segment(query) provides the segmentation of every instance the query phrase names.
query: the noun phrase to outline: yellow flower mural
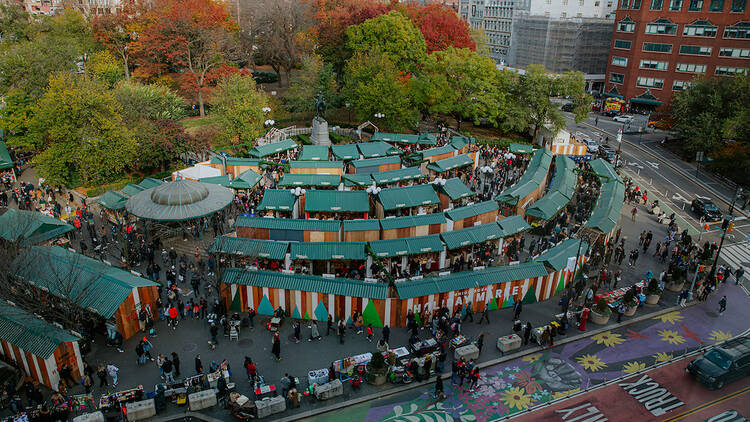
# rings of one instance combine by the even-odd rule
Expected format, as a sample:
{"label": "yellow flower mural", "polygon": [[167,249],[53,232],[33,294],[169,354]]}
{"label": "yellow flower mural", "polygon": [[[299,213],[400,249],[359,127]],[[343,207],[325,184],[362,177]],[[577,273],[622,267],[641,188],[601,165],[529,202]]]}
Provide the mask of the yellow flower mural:
{"label": "yellow flower mural", "polygon": [[586,354],[577,358],[578,362],[583,368],[592,372],[596,372],[608,366],[595,355]]}
{"label": "yellow flower mural", "polygon": [[719,342],[731,339],[733,337],[731,333],[729,332],[724,332],[720,330],[715,330],[710,333],[709,338],[711,340],[714,342]]}
{"label": "yellow flower mural", "polygon": [[680,311],[675,311],[667,313],[655,317],[652,319],[657,319],[664,323],[677,324],[675,323],[681,322],[684,318],[684,316],[680,315]]}
{"label": "yellow flower mural", "polygon": [[613,347],[620,344],[624,343],[625,339],[621,335],[617,333],[612,333],[611,331],[607,331],[596,335],[592,336],[592,339],[596,341],[597,344],[603,344],[607,347]]}
{"label": "yellow flower mural", "polygon": [[674,345],[677,344],[681,344],[685,342],[685,338],[678,334],[678,332],[674,330],[668,330],[659,330],[658,333],[662,340]]}
{"label": "yellow flower mural", "polygon": [[510,408],[515,408],[521,410],[528,408],[531,404],[532,398],[528,395],[527,395],[523,389],[518,387],[512,387],[502,392],[501,402]]}
{"label": "yellow flower mural", "polygon": [[631,362],[627,362],[623,367],[623,372],[628,373],[634,373],[639,371],[645,369],[646,365],[646,364],[641,362],[635,361]]}
{"label": "yellow flower mural", "polygon": [[652,356],[655,358],[656,362],[665,362],[670,360],[674,358],[673,354],[671,354],[663,352],[658,352],[657,354]]}
{"label": "yellow flower mural", "polygon": [[537,354],[532,354],[524,356],[521,359],[526,362],[531,362],[529,363],[535,362],[541,358],[543,354],[539,353],[535,353]]}

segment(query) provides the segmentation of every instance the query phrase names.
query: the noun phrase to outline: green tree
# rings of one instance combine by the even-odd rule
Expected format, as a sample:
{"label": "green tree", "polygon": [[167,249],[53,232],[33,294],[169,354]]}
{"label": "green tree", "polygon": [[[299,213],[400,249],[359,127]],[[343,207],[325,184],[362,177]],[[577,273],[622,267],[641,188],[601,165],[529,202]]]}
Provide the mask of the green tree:
{"label": "green tree", "polygon": [[426,43],[424,37],[418,28],[404,15],[396,11],[392,12],[367,20],[361,24],[350,26],[346,31],[346,48],[355,54],[379,51],[400,70],[415,72],[426,57]]}
{"label": "green tree", "polygon": [[343,91],[344,97],[356,111],[360,120],[373,120],[375,113],[385,114],[384,118],[374,120],[377,124],[393,130],[413,128],[419,117],[418,113],[415,108],[409,90],[409,78],[403,75],[392,61],[384,54],[376,51],[371,53],[358,53],[348,60],[346,66]]}
{"label": "green tree", "polygon": [[114,96],[121,108],[121,112],[125,120],[129,122],[137,122],[143,120],[169,120],[176,121],[185,117],[185,110],[186,104],[185,100],[169,87],[157,84],[146,85],[134,82],[122,81],[114,88]]}
{"label": "green tree", "polygon": [[510,82],[509,77],[497,69],[493,61],[467,49],[456,49],[452,47],[445,50],[437,51],[426,58],[421,74],[413,80],[414,94],[423,111],[430,115],[449,114],[457,120],[459,129],[463,119],[471,120],[478,125],[481,119],[485,119],[496,127],[506,119],[505,112]]}
{"label": "green tree", "polygon": [[21,3],[9,3],[0,3],[0,44],[24,41],[29,39],[31,28],[31,22],[29,14],[25,11]]}
{"label": "green tree", "polygon": [[317,55],[305,55],[302,60],[302,65],[300,71],[296,73],[296,77],[288,90],[284,96],[284,100],[290,111],[310,111],[314,110],[315,99],[320,92],[328,105],[335,106],[340,102],[338,98],[336,79],[332,65],[323,62],[321,57]]}
{"label": "green tree", "polygon": [[79,179],[86,184],[102,183],[121,176],[135,156],[135,143],[123,124],[119,111],[119,107],[113,95],[101,82],[70,73],[59,73],[50,77],[48,90],[37,103],[30,130],[35,149],[40,152],[34,159],[41,176],[51,183],[68,185],[72,182]]}
{"label": "green tree", "polygon": [[28,126],[33,115],[34,99],[26,93],[16,89],[12,89],[3,97],[4,107],[0,108],[0,129],[4,130],[10,144],[21,146],[28,145],[26,137],[28,130]]}
{"label": "green tree", "polygon": [[124,79],[124,72],[117,60],[108,50],[103,50],[93,54],[89,59],[86,67],[86,71],[90,76],[99,80],[106,84],[107,88],[111,88],[118,82]]}
{"label": "green tree", "polygon": [[253,78],[248,75],[235,74],[223,79],[218,85],[212,98],[213,112],[216,123],[220,130],[219,139],[226,145],[233,145],[249,143],[253,141],[264,133],[264,121],[268,118],[263,108],[268,106],[269,100],[266,94],[257,88]]}

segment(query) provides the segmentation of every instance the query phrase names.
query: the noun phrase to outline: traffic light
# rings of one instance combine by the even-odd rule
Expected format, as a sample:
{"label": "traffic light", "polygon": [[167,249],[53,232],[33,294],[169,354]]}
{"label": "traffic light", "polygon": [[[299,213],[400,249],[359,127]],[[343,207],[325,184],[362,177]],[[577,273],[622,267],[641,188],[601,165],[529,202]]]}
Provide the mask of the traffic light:
{"label": "traffic light", "polygon": [[727,229],[727,233],[731,233],[733,231],[734,227],[734,222],[729,222]]}

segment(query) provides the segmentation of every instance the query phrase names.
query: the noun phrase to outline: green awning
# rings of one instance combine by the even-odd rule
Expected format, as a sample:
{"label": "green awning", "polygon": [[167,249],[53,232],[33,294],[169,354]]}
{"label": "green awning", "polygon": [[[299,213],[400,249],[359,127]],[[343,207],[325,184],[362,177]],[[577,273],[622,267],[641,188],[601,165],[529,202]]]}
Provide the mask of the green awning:
{"label": "green awning", "polygon": [[0,169],[12,168],[14,164],[10,156],[9,152],[5,143],[0,141]]}
{"label": "green awning", "polygon": [[584,255],[587,251],[588,245],[585,241],[571,238],[561,242],[556,246],[549,249],[537,257],[534,261],[535,262],[543,263],[554,271],[558,271],[566,267],[569,257],[576,257],[580,245],[580,256]]}
{"label": "green awning", "polygon": [[452,147],[456,150],[459,150],[468,144],[469,144],[469,141],[463,137],[457,136],[453,136],[449,144]]}
{"label": "green awning", "polygon": [[338,232],[341,227],[341,222],[336,220],[297,219],[281,218],[255,217],[239,216],[236,221],[235,227],[257,228],[273,230],[319,231],[332,232]]}
{"label": "green awning", "polygon": [[421,145],[436,145],[437,143],[437,136],[433,134],[427,133],[421,133],[418,137],[417,143]]}
{"label": "green awning", "polygon": [[451,201],[457,200],[458,199],[470,197],[475,195],[458,177],[447,179],[445,185],[439,184],[435,185],[438,191],[439,192],[449,197]]}
{"label": "green awning", "polygon": [[371,299],[386,299],[388,295],[388,285],[384,283],[371,283],[352,279],[340,278],[331,279],[317,276],[294,274],[284,274],[279,272],[263,271],[253,271],[234,268],[229,268],[223,271],[222,283],[279,289],[294,291],[310,292],[335,295],[347,297],[359,297]]}
{"label": "green awning", "polygon": [[499,226],[495,223],[489,223],[451,231],[439,234],[449,250],[458,249],[464,247],[489,241],[501,239],[505,236]]}
{"label": "green awning", "polygon": [[400,164],[401,162],[400,158],[395,156],[389,156],[391,157],[386,157],[363,159],[355,160],[350,163],[354,168],[373,167],[384,165],[393,164]]}
{"label": "green awning", "polygon": [[367,260],[365,248],[366,242],[293,242],[291,245],[291,260],[312,260],[310,261],[321,260],[327,261],[334,260]]}
{"label": "green awning", "polygon": [[383,189],[377,194],[377,199],[382,205],[385,210],[392,210],[415,207],[439,203],[439,199],[432,185],[415,185],[410,186]]}
{"label": "green awning", "polygon": [[418,152],[422,159],[426,159],[426,158],[438,155],[449,154],[455,153],[456,149],[450,145],[440,146],[442,147],[433,148],[429,149]]}
{"label": "green awning", "polygon": [[611,90],[607,92],[604,92],[602,95],[607,98],[613,97],[623,99],[623,97],[619,92],[616,86],[613,86]]}
{"label": "green awning", "polygon": [[304,145],[300,154],[297,160],[304,161],[327,161],[329,156],[329,147],[325,145]]}
{"label": "green awning", "polygon": [[278,187],[298,187],[296,186],[305,187],[337,187],[340,183],[340,175],[314,174],[296,174],[286,173],[278,183]]}
{"label": "green awning", "polygon": [[343,220],[343,232],[364,231],[380,231],[380,225],[379,220],[375,219],[356,219],[352,220]]}
{"label": "green awning", "polygon": [[262,176],[252,170],[246,170],[235,178],[230,181],[226,186],[235,189],[251,189],[257,185],[261,181]]}
{"label": "green awning", "polygon": [[377,132],[369,139],[372,141],[381,141],[397,143],[413,144],[417,143],[419,139],[419,135],[413,134],[385,133],[387,132]]}
{"label": "green awning", "polygon": [[367,192],[360,190],[349,191],[329,190],[309,190],[306,194],[304,208],[306,212],[350,212],[365,213],[369,212],[369,196]]}
{"label": "green awning", "polygon": [[271,210],[292,211],[296,198],[289,190],[283,189],[265,189],[263,192],[263,196],[257,209],[260,211]]}
{"label": "green awning", "polygon": [[403,181],[423,179],[425,176],[423,175],[419,166],[413,166],[415,167],[410,167],[371,174],[372,180],[374,180],[377,185],[382,185],[391,184]]}
{"label": "green awning", "polygon": [[573,197],[576,189],[577,179],[574,169],[575,165],[572,160],[563,155],[557,155],[555,158],[555,173],[548,190],[544,197],[537,201],[530,207],[526,210],[526,215],[538,218],[547,221],[551,219],[567,205]]}
{"label": "green awning", "polygon": [[517,205],[519,199],[524,198],[537,189],[543,182],[547,176],[553,155],[547,148],[542,148],[535,151],[524,173],[515,184],[505,189],[501,194],[494,198],[493,200],[511,205]]}
{"label": "green awning", "polygon": [[453,221],[461,220],[475,216],[498,210],[499,208],[497,202],[490,200],[462,207],[455,208],[445,212],[446,216]]}
{"label": "green awning", "polygon": [[250,155],[257,158],[263,158],[275,154],[287,151],[293,149],[297,148],[299,146],[291,139],[286,139],[281,141],[263,145],[256,146],[249,151]]}
{"label": "green awning", "polygon": [[354,160],[359,159],[360,155],[359,151],[356,144],[343,144],[339,145],[333,145],[331,148],[333,156],[340,160]]}
{"label": "green awning", "polygon": [[0,217],[0,237],[10,242],[19,242],[21,247],[41,243],[57,237],[74,230],[74,227],[59,219],[44,215],[38,212],[9,208]]}
{"label": "green awning", "polygon": [[108,191],[98,198],[97,197],[97,202],[105,208],[111,210],[121,210],[125,208],[125,205],[129,197],[128,196],[117,191]]}
{"label": "green awning", "polygon": [[226,187],[229,183],[229,175],[222,175],[218,176],[206,177],[198,179],[199,182],[204,183],[214,184],[224,186]]}
{"label": "green awning", "polygon": [[15,306],[4,303],[0,308],[0,339],[26,352],[45,360],[51,357],[62,343],[77,342],[80,338],[67,331],[40,318],[33,314]]}
{"label": "green awning", "polygon": [[266,258],[276,260],[284,260],[289,246],[289,242],[283,241],[264,240],[234,237],[230,236],[218,236],[208,251],[210,253],[217,253],[241,256]]}
{"label": "green awning", "polygon": [[395,147],[387,143],[380,141],[374,142],[367,142],[356,144],[361,154],[365,158],[373,158],[384,157],[394,155],[398,155],[402,153],[402,151]]}
{"label": "green awning", "polygon": [[295,169],[303,168],[306,169],[334,169],[343,170],[344,161],[329,161],[290,161],[290,168]]}
{"label": "green awning", "polygon": [[511,143],[509,146],[509,151],[514,154],[531,154],[533,151],[533,146],[528,144]]}
{"label": "green awning", "polygon": [[404,239],[406,240],[409,252],[412,255],[424,253],[438,252],[443,250],[444,246],[439,234],[433,234],[435,235],[430,235],[406,238]]}
{"label": "green awning", "polygon": [[503,232],[503,237],[508,237],[531,229],[531,226],[526,222],[522,216],[518,215],[507,217],[502,219],[497,222]]}
{"label": "green awning", "polygon": [[143,179],[138,185],[146,189],[152,188],[160,185],[164,183],[162,180],[156,179],[150,177],[146,177],[148,178]]}
{"label": "green awning", "polygon": [[663,104],[662,101],[647,99],[641,98],[635,97],[637,98],[631,98],[630,101],[631,103],[655,106],[659,106]]}
{"label": "green awning", "polygon": [[429,225],[443,224],[447,222],[444,213],[431,213],[429,214],[420,214],[412,216],[391,217],[380,219],[380,225],[383,230],[402,229],[400,228],[415,227]]}
{"label": "green awning", "polygon": [[122,193],[130,197],[146,189],[146,188],[133,184],[127,184],[127,185],[123,187],[120,191]]}
{"label": "green awning", "polygon": [[612,232],[617,225],[624,202],[625,186],[618,178],[605,183],[600,188],[600,192],[591,215],[586,224],[585,227],[600,231],[606,234]]}
{"label": "green awning", "polygon": [[409,255],[409,249],[405,239],[387,239],[385,240],[370,241],[368,244],[374,255],[379,258],[391,257]]}
{"label": "green awning", "polygon": [[[256,158],[230,157],[225,158],[227,166],[239,166],[260,167],[260,160]],[[219,165],[223,164],[221,158],[214,156],[213,156],[208,164]]]}
{"label": "green awning", "polygon": [[611,181],[621,181],[620,177],[610,163],[605,160],[601,158],[596,159],[588,162],[592,171],[597,174],[601,182],[604,183]]}
{"label": "green awning", "polygon": [[463,154],[453,157],[451,157],[428,164],[427,167],[429,169],[439,173],[445,172],[450,170],[467,166],[472,165],[474,162],[469,154]]}
{"label": "green awning", "polygon": [[363,174],[345,174],[341,177],[346,187],[359,186],[370,186],[374,183],[370,173]]}
{"label": "green awning", "polygon": [[527,209],[525,215],[529,217],[534,217],[545,221],[549,221],[559,213],[571,200],[560,193],[561,192],[548,192],[544,197],[537,201]]}

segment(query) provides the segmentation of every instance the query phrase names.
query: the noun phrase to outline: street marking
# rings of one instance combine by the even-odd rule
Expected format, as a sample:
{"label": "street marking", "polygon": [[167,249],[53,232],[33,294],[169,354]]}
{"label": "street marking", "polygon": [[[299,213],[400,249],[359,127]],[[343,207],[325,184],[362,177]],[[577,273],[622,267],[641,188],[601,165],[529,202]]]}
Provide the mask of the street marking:
{"label": "street marking", "polygon": [[649,165],[655,169],[658,169],[659,167],[658,163],[657,162],[653,162],[647,161],[645,162],[649,164]]}
{"label": "street marking", "polygon": [[674,201],[678,201],[688,203],[689,201],[683,197],[683,196],[678,193],[676,193],[672,196],[672,200]]}
{"label": "street marking", "polygon": [[743,395],[750,391],[750,386],[716,399],[710,402],[705,403],[695,408],[674,416],[661,422],[667,422],[676,421],[684,418],[700,411],[714,406],[736,397]]}
{"label": "street marking", "polygon": [[644,167],[634,162],[629,162],[628,164],[629,166],[633,166],[640,169],[644,169]]}

